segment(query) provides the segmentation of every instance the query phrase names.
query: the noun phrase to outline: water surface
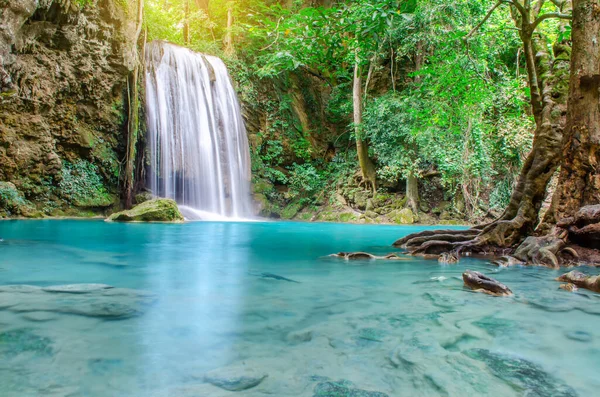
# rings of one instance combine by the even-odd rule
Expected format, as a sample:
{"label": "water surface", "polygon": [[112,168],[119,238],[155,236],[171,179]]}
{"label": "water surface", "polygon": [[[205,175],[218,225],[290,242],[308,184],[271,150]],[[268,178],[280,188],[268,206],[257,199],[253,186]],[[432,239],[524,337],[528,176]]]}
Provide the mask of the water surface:
{"label": "water surface", "polygon": [[[586,291],[571,293],[559,290],[555,278],[560,272],[542,268],[497,268],[483,260],[465,258],[456,266],[413,258],[403,261],[346,261],[326,256],[337,251],[360,250],[381,254],[395,251],[390,245],[397,238],[425,227],[288,223],[263,223],[111,224],[100,221],[0,221],[0,286],[23,284],[41,287],[83,283],[102,283],[116,287],[109,295],[0,291],[0,396],[308,396],[319,395],[328,381],[369,397],[368,391],[395,396],[592,396],[600,387],[600,296]],[[205,382],[205,372],[230,366],[250,368],[269,375],[257,387],[237,392],[226,391]],[[467,268],[487,273],[508,285],[515,293],[514,297],[496,298],[464,289],[459,275]]]}

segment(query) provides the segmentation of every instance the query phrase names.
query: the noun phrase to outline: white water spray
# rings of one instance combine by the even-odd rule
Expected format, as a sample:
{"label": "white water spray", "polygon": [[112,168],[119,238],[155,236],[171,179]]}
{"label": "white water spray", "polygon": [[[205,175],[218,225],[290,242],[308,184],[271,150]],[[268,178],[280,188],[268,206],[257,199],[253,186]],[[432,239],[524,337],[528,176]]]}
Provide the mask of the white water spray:
{"label": "white water spray", "polygon": [[221,59],[191,51],[185,48],[163,42],[152,42],[146,45],[146,106],[150,155],[149,183],[154,195],[175,199],[183,207],[190,207],[185,216],[190,219],[248,218],[252,216],[252,202],[250,196],[250,157],[246,132],[238,101],[226,68]]}

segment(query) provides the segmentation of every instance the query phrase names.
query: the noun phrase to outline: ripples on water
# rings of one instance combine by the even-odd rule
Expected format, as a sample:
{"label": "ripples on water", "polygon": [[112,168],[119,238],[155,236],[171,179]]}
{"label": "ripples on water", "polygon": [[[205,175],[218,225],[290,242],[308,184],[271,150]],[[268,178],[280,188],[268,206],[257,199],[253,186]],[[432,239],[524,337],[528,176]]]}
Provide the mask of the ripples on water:
{"label": "ripples on water", "polygon": [[[38,287],[84,283],[109,284],[114,290],[92,285],[82,294],[49,292],[38,288],[0,288],[0,395],[5,396],[297,396],[559,396],[595,396],[600,385],[600,296],[589,292],[570,293],[558,289],[559,283],[552,280],[561,272],[539,268],[497,268],[482,260],[464,259],[457,265],[443,265],[426,260],[349,262],[325,256],[336,251],[361,250],[381,254],[394,251],[388,244],[407,233],[424,229],[415,227],[287,223],[193,223],[181,225],[110,224],[98,221],[0,221],[0,285],[26,284]],[[508,285],[515,293],[514,297],[496,298],[463,289],[460,275],[466,268],[482,271]],[[231,373],[257,373],[259,385],[236,393],[205,382],[209,370],[224,371]]]}

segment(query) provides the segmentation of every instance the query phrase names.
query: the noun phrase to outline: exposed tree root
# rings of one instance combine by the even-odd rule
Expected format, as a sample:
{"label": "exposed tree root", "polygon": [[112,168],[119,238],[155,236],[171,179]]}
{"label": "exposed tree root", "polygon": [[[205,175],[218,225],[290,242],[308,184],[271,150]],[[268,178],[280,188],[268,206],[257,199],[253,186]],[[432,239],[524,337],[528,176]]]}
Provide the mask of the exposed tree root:
{"label": "exposed tree root", "polygon": [[365,260],[363,259],[372,260],[406,260],[409,258],[392,253],[384,256],[379,256],[364,252],[340,252],[338,253],[329,255],[329,256],[341,258],[348,260]]}
{"label": "exposed tree root", "polygon": [[496,296],[508,296],[512,295],[512,291],[505,285],[496,280],[476,271],[468,270],[462,274],[465,286],[469,287],[475,291],[479,291],[490,294]]}
{"label": "exposed tree root", "polygon": [[567,282],[581,288],[589,289],[590,291],[600,292],[600,276],[589,276],[583,273],[576,271],[572,271],[562,275],[555,280],[560,281]]}

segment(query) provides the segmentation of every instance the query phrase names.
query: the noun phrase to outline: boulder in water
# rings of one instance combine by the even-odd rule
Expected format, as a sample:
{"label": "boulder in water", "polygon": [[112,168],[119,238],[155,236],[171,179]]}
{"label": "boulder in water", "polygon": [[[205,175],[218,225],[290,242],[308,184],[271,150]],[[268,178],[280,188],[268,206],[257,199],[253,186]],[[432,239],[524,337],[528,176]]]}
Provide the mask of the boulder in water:
{"label": "boulder in water", "polygon": [[556,280],[566,282],[575,286],[597,292],[600,292],[600,276],[589,276],[581,272],[577,271],[572,271],[558,277]]}
{"label": "boulder in water", "polygon": [[465,285],[470,288],[476,291],[481,291],[492,295],[499,296],[507,296],[512,295],[512,291],[505,285],[496,280],[485,275],[479,272],[467,270],[467,271],[463,273],[463,280]]}
{"label": "boulder in water", "polygon": [[110,216],[106,221],[129,222],[183,222],[184,218],[179,210],[175,201],[171,199],[160,198],[147,201],[137,205],[131,209],[115,213]]}
{"label": "boulder in water", "polygon": [[206,382],[226,390],[233,391],[243,391],[257,386],[268,376],[267,374],[244,366],[233,366],[217,369],[206,373],[204,378]]}

